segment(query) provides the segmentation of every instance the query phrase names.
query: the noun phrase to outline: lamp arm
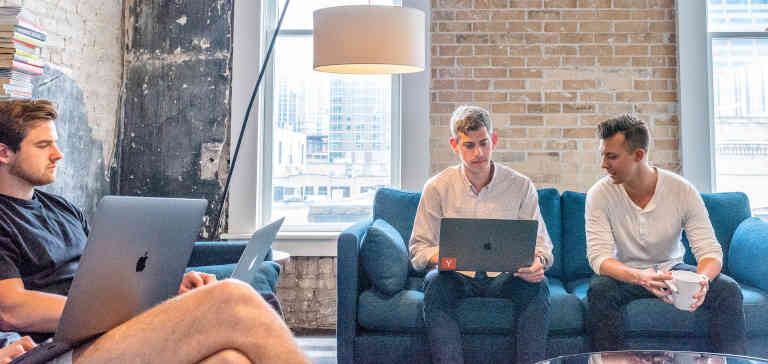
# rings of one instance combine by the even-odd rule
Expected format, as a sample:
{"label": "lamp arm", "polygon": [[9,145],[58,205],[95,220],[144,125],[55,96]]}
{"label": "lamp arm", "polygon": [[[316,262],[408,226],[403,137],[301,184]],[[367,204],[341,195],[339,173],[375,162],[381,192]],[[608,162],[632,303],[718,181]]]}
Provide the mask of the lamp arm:
{"label": "lamp arm", "polygon": [[290,1],[286,0],[283,10],[280,16],[265,57],[261,67],[257,81],[255,85],[244,117],[233,157],[230,165],[223,192],[222,192],[217,214],[216,214],[212,231],[212,236],[216,235],[219,229],[220,223],[232,176],[239,153],[244,134],[252,107],[256,97],[258,89],[262,80],[274,46],[278,34]]}

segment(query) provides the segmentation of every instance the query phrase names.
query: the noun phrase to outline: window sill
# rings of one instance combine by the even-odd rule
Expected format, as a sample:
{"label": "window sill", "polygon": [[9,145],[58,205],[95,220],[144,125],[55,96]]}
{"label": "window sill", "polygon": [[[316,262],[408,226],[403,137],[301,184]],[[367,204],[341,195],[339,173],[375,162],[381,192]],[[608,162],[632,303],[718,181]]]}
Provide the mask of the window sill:
{"label": "window sill", "polygon": [[[277,237],[272,246],[275,249],[287,252],[293,256],[333,257],[337,256],[337,240],[340,232],[280,232]],[[227,233],[220,236],[224,240],[248,240],[253,234],[237,233]]]}

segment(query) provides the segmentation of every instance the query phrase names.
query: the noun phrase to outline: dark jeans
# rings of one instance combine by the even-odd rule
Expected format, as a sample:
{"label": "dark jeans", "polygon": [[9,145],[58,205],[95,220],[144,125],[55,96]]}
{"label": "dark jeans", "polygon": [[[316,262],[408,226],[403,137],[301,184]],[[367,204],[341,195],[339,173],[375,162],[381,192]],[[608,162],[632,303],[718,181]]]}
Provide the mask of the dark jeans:
{"label": "dark jeans", "polygon": [[[657,297],[643,287],[616,280],[606,276],[594,275],[591,280],[588,292],[588,304],[587,327],[591,334],[592,340],[592,351],[609,351],[626,349],[624,341],[624,325],[621,309],[635,299]],[[704,302],[700,308],[709,311],[711,315],[710,332],[713,345],[711,352],[745,355],[745,320],[743,308],[743,299],[740,287],[732,278],[720,273],[710,284],[709,290]],[[696,267],[685,264],[674,265],[673,270],[683,270],[696,271]]]}
{"label": "dark jeans", "polygon": [[509,333],[516,344],[516,358],[507,358],[509,362],[524,364],[532,363],[545,359],[547,339],[550,319],[549,312],[550,308],[549,291],[546,279],[539,283],[529,283],[506,272],[494,278],[488,277],[480,271],[474,279],[454,272],[440,272],[433,270],[427,274],[424,283],[424,317],[433,363],[463,363],[462,341],[456,309],[459,300],[470,297],[495,297],[509,299],[515,308],[516,321],[515,330]]}

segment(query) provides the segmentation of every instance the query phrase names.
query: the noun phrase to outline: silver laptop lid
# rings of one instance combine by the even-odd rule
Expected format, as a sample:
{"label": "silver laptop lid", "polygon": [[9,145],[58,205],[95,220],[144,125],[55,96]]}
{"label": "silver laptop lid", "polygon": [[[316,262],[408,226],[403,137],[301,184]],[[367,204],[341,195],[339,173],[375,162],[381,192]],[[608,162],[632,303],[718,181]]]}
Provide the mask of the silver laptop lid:
{"label": "silver laptop lid", "polygon": [[151,307],[177,294],[178,289],[201,225],[203,215],[207,206],[207,200],[111,196],[106,196],[101,200],[91,221],[92,229],[76,275],[72,283],[54,341],[73,344],[109,330]]}
{"label": "silver laptop lid", "polygon": [[285,218],[285,216],[263,227],[255,232],[249,241],[232,273],[231,277],[249,283],[251,283],[260,265],[264,260],[266,255],[280,228]]}
{"label": "silver laptop lid", "polygon": [[538,220],[530,220],[473,219],[469,218],[442,218],[440,229],[439,256],[439,270],[475,271],[498,272],[516,272],[520,267],[530,266],[533,260],[538,229]]}

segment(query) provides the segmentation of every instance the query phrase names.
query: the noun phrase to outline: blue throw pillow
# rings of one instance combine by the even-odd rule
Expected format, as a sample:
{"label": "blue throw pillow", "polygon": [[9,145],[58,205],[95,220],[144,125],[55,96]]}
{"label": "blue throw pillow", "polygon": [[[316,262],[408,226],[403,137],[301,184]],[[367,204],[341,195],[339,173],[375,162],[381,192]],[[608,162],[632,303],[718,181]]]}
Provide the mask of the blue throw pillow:
{"label": "blue throw pillow", "polygon": [[397,230],[384,220],[377,218],[368,229],[361,247],[360,255],[363,268],[374,287],[380,292],[390,296],[402,290],[406,281],[410,264],[408,251],[401,235]]}

